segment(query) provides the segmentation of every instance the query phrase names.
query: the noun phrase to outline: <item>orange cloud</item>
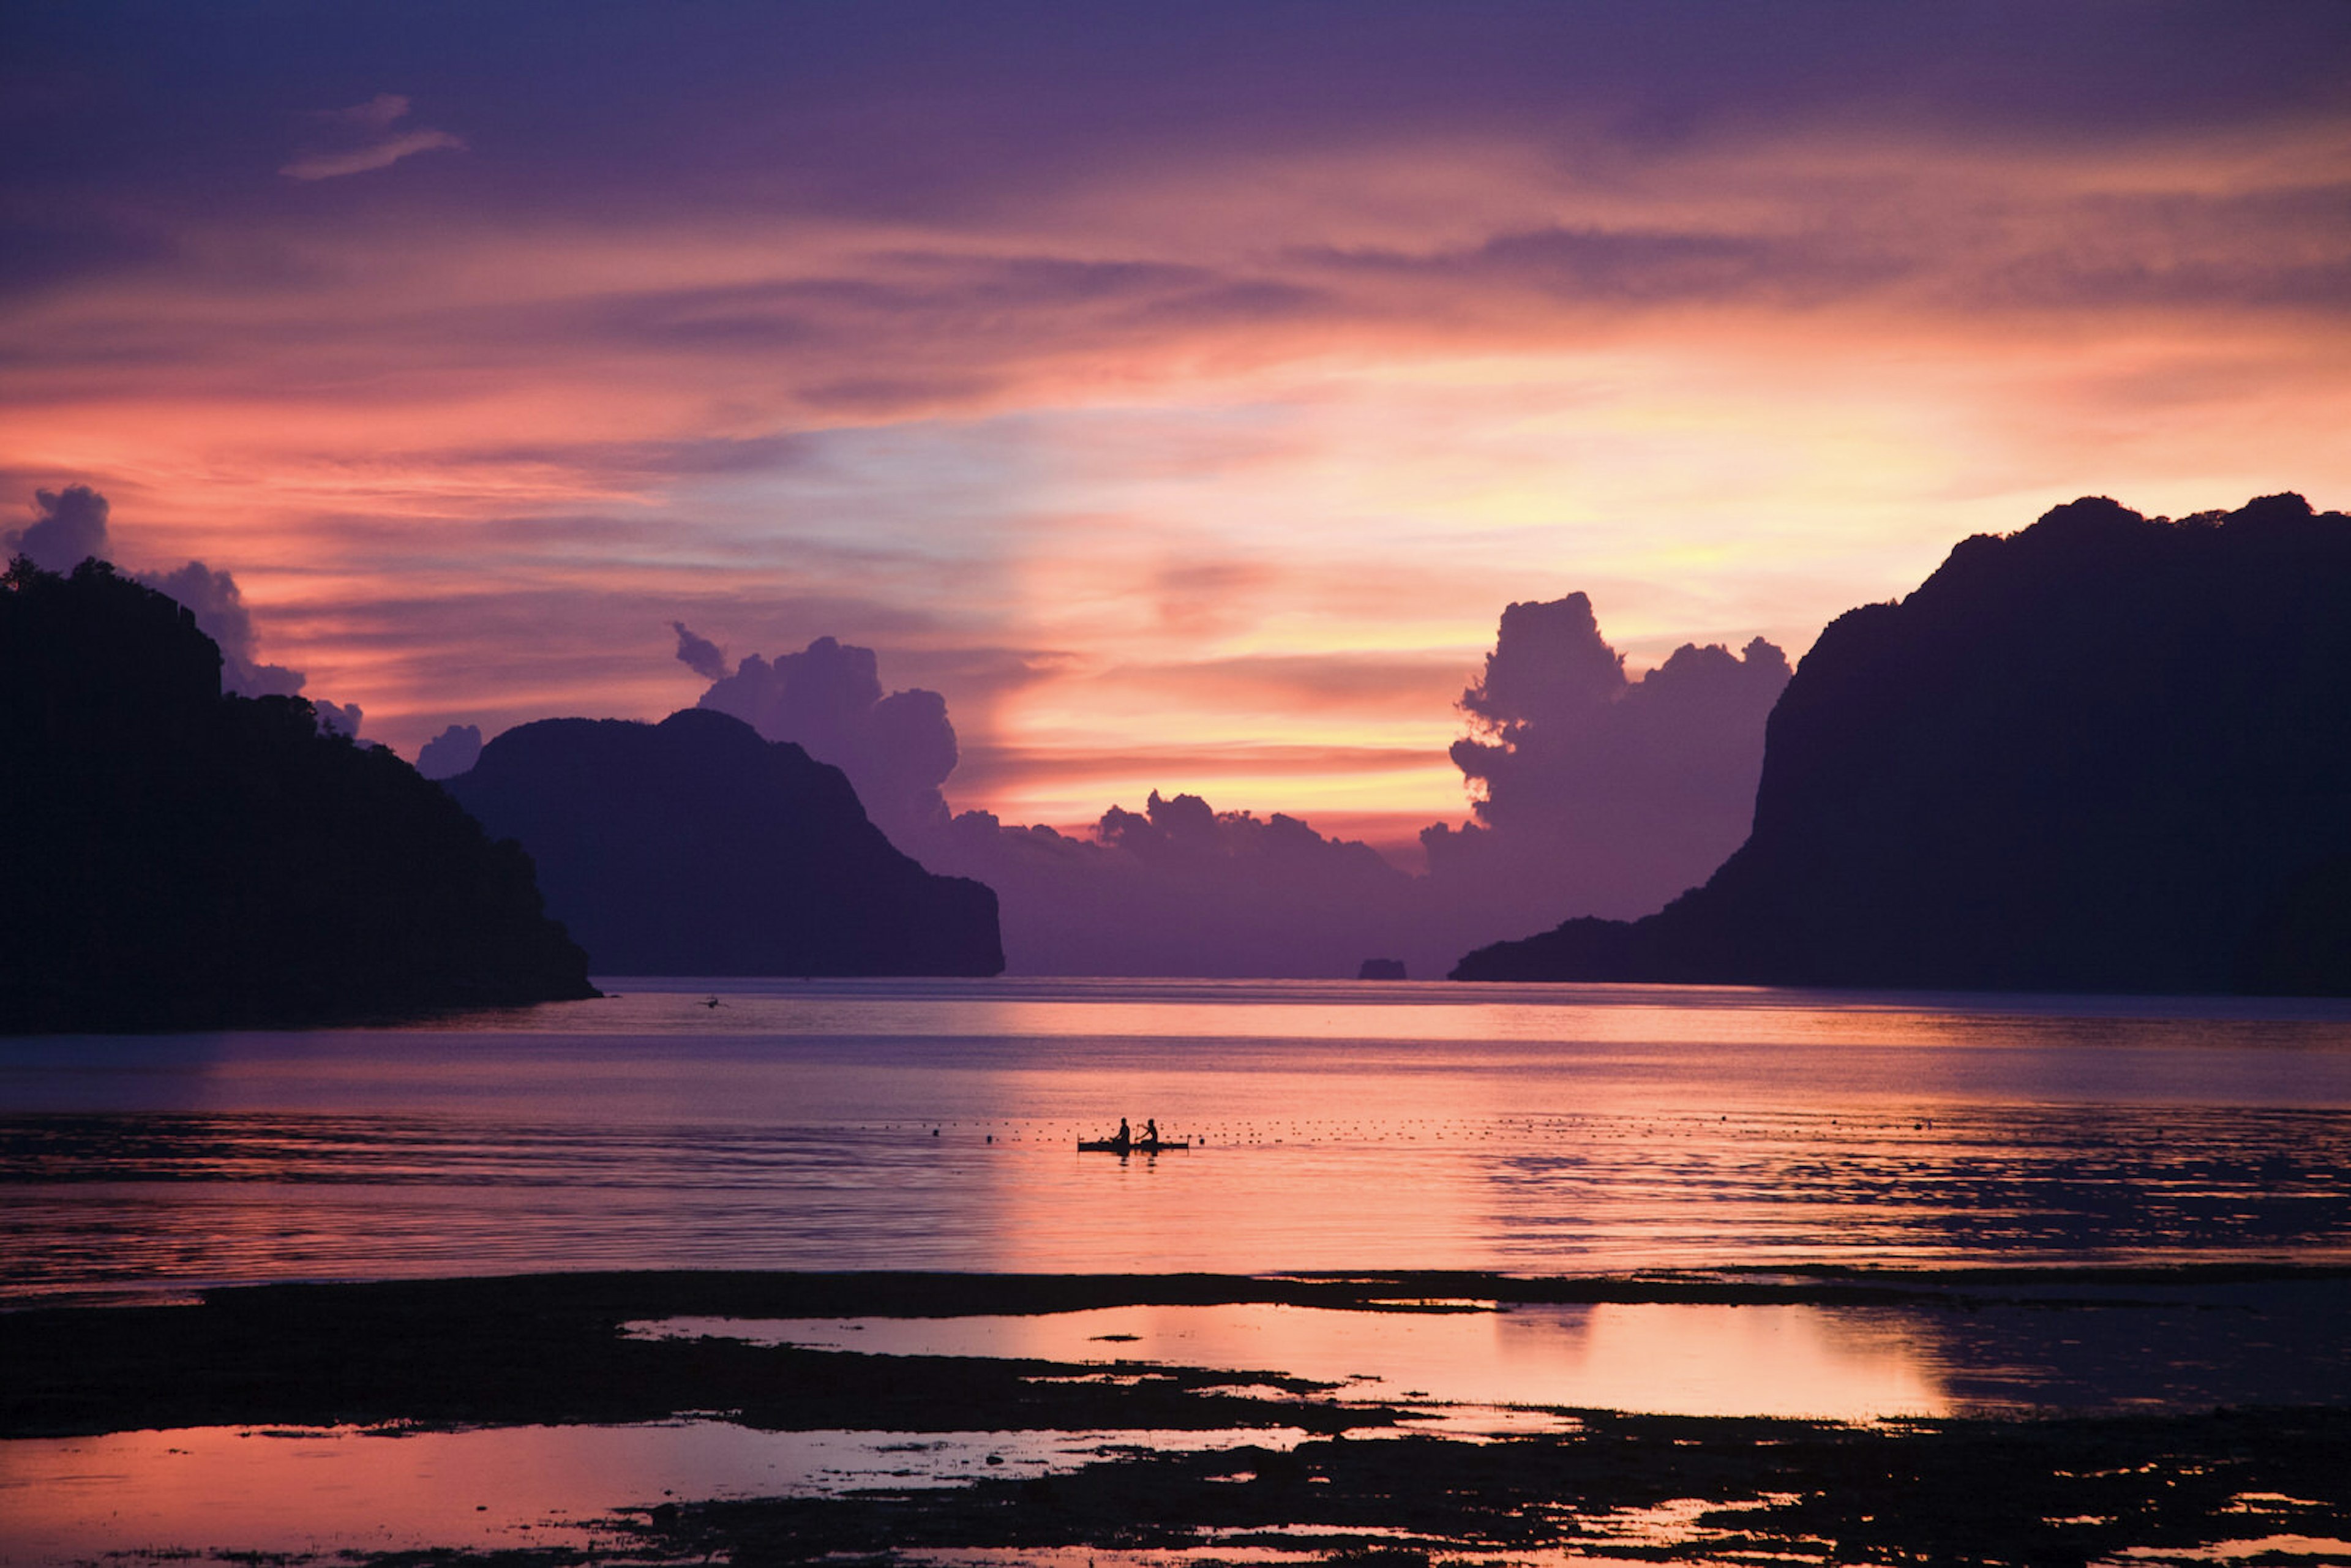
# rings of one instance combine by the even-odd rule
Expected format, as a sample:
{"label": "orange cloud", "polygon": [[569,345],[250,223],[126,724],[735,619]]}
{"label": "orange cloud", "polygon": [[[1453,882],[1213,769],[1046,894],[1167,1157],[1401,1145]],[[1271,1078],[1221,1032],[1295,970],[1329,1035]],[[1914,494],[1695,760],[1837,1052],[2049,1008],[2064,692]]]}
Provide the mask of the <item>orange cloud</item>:
{"label": "orange cloud", "polygon": [[[671,656],[671,621],[771,653],[828,632],[883,649],[886,678],[932,659],[970,751],[955,802],[1070,822],[1152,787],[1206,790],[1222,806],[1459,817],[1451,700],[1504,602],[1587,591],[1638,668],[1689,639],[1803,646],[1842,608],[1906,591],[1967,532],[2006,529],[2084,492],[2175,514],[2294,486],[2325,507],[2349,502],[2351,144],[2336,123],[2285,118],[2213,137],[2149,135],[2100,145],[1801,126],[1637,150],[1575,122],[1547,135],[1389,133],[1198,155],[1176,141],[991,200],[860,210],[840,204],[640,202],[582,219],[425,191],[346,208],[176,223],[171,259],[0,298],[12,360],[0,372],[0,465],[21,490],[86,480],[107,493],[133,565],[200,558],[235,570],[270,659],[293,664],[408,750],[453,719],[496,725],[553,711],[657,714],[694,695]],[[462,144],[383,94],[338,122],[353,144],[305,152],[285,172],[313,182]],[[1038,668],[1017,683],[955,668],[950,653],[983,645]]]}

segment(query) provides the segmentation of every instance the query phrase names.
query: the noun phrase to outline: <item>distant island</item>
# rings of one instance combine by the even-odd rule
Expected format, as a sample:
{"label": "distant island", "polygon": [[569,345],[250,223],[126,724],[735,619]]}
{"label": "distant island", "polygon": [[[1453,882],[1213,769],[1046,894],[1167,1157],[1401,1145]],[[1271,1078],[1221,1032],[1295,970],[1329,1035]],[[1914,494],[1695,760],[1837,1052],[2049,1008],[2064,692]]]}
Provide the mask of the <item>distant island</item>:
{"label": "distant island", "polygon": [[298,697],[224,695],[221,650],[181,604],[91,559],[64,577],[18,557],[0,581],[0,814],[11,840],[0,871],[0,1032],[97,1032],[292,1026],[402,1018],[441,1009],[592,997],[584,955],[543,912],[528,858],[512,843],[494,844],[456,804],[393,754],[321,731],[312,705]]}
{"label": "distant island", "polygon": [[622,720],[553,719],[520,726],[487,743],[473,768],[443,785],[494,833],[517,838],[535,859],[549,906],[585,946],[599,974],[812,976],[991,976],[1004,968],[995,892],[977,881],[931,874],[872,825],[845,775],[789,742],[769,742],[741,719],[710,709],[689,709],[654,725]]}
{"label": "distant island", "polygon": [[2153,520],[2105,498],[2054,508],[2019,534],[1969,538],[1907,600],[1855,609],[1827,627],[1771,712],[1751,836],[1706,883],[1639,921],[1571,920],[1550,932],[1472,951],[1454,970],[1456,979],[1639,981],[2140,993],[2351,994],[2351,518],[2281,494],[2228,512]]}

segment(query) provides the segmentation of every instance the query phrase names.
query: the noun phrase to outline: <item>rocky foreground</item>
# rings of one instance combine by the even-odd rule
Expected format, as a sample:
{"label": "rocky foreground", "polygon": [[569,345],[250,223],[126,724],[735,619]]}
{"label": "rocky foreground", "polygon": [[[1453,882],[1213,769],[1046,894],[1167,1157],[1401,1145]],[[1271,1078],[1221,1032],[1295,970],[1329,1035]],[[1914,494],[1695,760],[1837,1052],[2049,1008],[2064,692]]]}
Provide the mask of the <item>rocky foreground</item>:
{"label": "rocky foreground", "polygon": [[[1058,1551],[1212,1563],[1265,1557],[1412,1564],[1604,1556],[1618,1561],[2054,1563],[2198,1559],[2291,1562],[2302,1544],[2351,1538],[2351,1416],[2332,1372],[2314,1372],[2305,1400],[2259,1407],[1839,1422],[1563,1411],[1525,1435],[1468,1438],[1413,1428],[1419,1413],[1269,1372],[1123,1364],[840,1354],[723,1338],[643,1338],[625,1325],[663,1317],[914,1317],[1044,1312],[1116,1305],[1267,1302],[1368,1312],[1461,1311],[1468,1301],[1791,1302],[2049,1318],[2048,1343],[2105,1338],[2125,1355],[2197,1291],[2236,1292],[2201,1306],[2203,1343],[2276,1337],[2262,1292],[2297,1296],[2325,1319],[2351,1288],[2345,1270],[2258,1269],[1865,1273],[1551,1281],[1433,1274],[1343,1279],[716,1274],[586,1275],[214,1291],[198,1305],[59,1308],[16,1312],[0,1342],[0,1436],[19,1437],[189,1426],[416,1427],[659,1421],[689,1412],[769,1430],[1130,1432],[1074,1471],[808,1495],[615,1502],[590,1545],[357,1554],[376,1563],[1027,1562]],[[1184,1452],[1155,1450],[1152,1433],[1287,1429],[1292,1440]]]}

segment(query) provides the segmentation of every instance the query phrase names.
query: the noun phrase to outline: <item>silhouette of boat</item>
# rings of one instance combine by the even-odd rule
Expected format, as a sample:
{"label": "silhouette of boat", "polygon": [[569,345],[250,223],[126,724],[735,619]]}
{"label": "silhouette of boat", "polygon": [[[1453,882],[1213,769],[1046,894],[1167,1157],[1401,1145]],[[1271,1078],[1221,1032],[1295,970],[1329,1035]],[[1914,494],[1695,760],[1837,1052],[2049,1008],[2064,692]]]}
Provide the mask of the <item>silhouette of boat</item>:
{"label": "silhouette of boat", "polygon": [[1124,1142],[1115,1139],[1089,1140],[1080,1139],[1077,1145],[1079,1152],[1105,1152],[1122,1154],[1138,1153],[1152,1154],[1166,1150],[1189,1149],[1189,1141],[1155,1140],[1150,1141],[1137,1139]]}

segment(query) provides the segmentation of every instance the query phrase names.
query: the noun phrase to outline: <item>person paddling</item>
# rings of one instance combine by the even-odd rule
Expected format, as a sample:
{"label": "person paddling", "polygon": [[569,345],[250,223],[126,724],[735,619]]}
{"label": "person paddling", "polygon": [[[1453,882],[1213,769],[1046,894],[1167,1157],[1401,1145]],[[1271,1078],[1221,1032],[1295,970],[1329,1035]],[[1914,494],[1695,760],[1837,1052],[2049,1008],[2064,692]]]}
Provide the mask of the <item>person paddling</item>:
{"label": "person paddling", "polygon": [[1122,1151],[1132,1145],[1133,1138],[1127,1118],[1122,1117],[1118,1131],[1113,1143]]}
{"label": "person paddling", "polygon": [[1155,1119],[1147,1119],[1144,1140],[1146,1145],[1155,1146],[1160,1142]]}

